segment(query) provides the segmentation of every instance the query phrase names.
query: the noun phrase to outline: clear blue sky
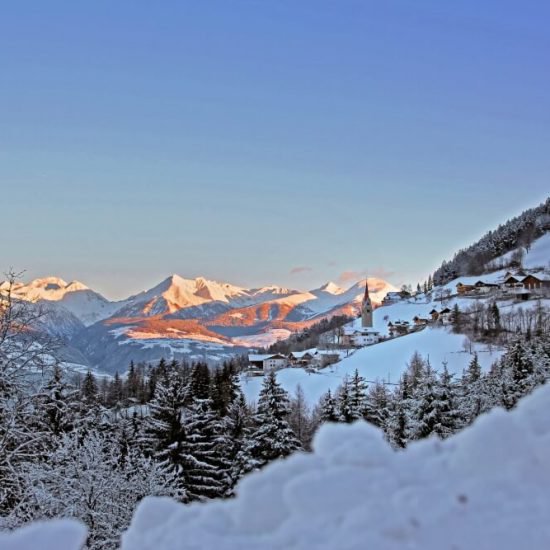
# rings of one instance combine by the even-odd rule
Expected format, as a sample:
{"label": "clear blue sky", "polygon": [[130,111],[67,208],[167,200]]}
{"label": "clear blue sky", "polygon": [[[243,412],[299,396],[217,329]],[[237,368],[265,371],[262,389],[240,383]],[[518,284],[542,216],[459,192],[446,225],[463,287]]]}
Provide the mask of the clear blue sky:
{"label": "clear blue sky", "polygon": [[507,218],[544,199],[550,188],[550,3],[506,0],[418,1],[289,0],[149,1],[99,0],[89,1],[4,1],[0,14],[0,269],[27,269],[27,278],[51,274],[83,281],[112,297],[146,288],[173,272],[190,277],[201,275],[248,286],[275,283],[301,288],[312,287],[347,272],[385,274],[392,283],[416,282],[457,250]]}

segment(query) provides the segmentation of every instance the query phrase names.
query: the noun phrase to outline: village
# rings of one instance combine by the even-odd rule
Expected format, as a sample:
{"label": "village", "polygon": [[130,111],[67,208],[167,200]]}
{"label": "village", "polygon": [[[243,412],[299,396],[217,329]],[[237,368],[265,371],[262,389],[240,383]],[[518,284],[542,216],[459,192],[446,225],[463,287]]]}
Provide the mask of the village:
{"label": "village", "polygon": [[320,347],[287,353],[263,354],[252,353],[248,355],[248,374],[254,376],[286,368],[301,368],[312,371],[322,369],[351,355],[358,349],[422,330],[428,326],[445,326],[453,323],[453,310],[446,306],[452,298],[479,299],[491,299],[495,301],[512,300],[518,302],[550,297],[550,274],[544,271],[530,271],[519,269],[501,274],[492,274],[480,279],[469,277],[460,280],[452,287],[438,288],[425,294],[420,292],[414,293],[404,290],[388,293],[382,301],[381,307],[397,304],[401,302],[425,303],[440,302],[440,308],[434,307],[425,318],[416,314],[411,320],[389,320],[388,316],[383,317],[387,324],[387,335],[374,329],[373,320],[373,308],[369,295],[368,282],[365,288],[365,294],[362,301],[360,323],[352,322],[331,333],[327,333],[321,340]]}

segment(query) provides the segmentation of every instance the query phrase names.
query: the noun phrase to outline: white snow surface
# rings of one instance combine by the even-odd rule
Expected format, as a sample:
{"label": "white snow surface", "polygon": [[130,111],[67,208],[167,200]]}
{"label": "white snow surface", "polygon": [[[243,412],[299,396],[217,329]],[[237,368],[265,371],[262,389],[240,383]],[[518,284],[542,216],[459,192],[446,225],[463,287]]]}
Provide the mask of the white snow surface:
{"label": "white snow surface", "polygon": [[[548,232],[533,242],[528,252],[525,253],[522,263],[524,269],[550,268],[550,232]],[[511,251],[489,262],[488,266],[498,266],[510,260],[515,251]]]}
{"label": "white snow surface", "polygon": [[[421,331],[362,348],[340,362],[315,372],[309,372],[301,368],[288,368],[277,371],[277,379],[286,391],[293,394],[299,384],[302,388],[309,406],[314,406],[329,389],[333,392],[340,386],[345,376],[352,376],[356,370],[370,383],[378,380],[396,384],[416,350],[424,357],[428,357],[433,368],[438,371],[446,361],[449,372],[460,375],[472,359],[472,354],[463,350],[464,335],[454,334],[447,328],[434,328],[430,327]],[[241,387],[249,404],[257,401],[264,377],[242,375],[241,380]],[[487,370],[502,355],[502,351],[494,348],[490,352],[484,345],[472,344],[472,351],[477,351],[482,369]]]}
{"label": "white snow surface", "polygon": [[86,537],[86,528],[79,521],[65,519],[42,522],[37,522],[12,532],[4,533],[0,532],[0,550],[79,550],[84,544]]}
{"label": "white snow surface", "polygon": [[510,413],[498,408],[479,418],[473,426],[445,441],[433,438],[411,444],[407,450],[400,452],[392,450],[379,430],[365,423],[325,425],[315,437],[313,454],[298,454],[272,464],[260,472],[245,477],[238,487],[236,499],[184,506],[167,498],[147,498],[139,505],[129,529],[123,537],[122,550],[258,550],[356,550],[372,548],[378,550],[515,550],[519,548],[542,550],[550,547],[550,498],[548,494],[550,483],[550,410],[550,387],[542,387]]}

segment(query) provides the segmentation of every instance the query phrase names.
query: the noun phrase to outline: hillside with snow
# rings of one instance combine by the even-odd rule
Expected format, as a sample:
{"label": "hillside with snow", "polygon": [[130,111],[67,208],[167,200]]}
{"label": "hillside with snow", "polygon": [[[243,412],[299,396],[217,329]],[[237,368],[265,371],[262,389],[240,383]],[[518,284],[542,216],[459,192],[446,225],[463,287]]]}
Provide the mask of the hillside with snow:
{"label": "hillside with snow", "polygon": [[[550,477],[547,465],[550,460],[550,387],[544,386],[525,399],[512,412],[496,409],[477,419],[473,426],[444,441],[434,438],[413,443],[401,453],[392,450],[379,430],[365,423],[325,425],[315,437],[313,454],[297,454],[269,465],[262,471],[249,475],[238,485],[236,499],[184,506],[169,498],[146,498],[138,507],[130,527],[123,537],[121,550],[186,550],[253,550],[311,550],[355,550],[359,548],[438,550],[446,548],[486,550],[547,549],[550,545],[550,500],[547,493]],[[79,550],[85,538],[85,528],[75,520],[59,520],[47,523],[37,523],[11,533],[0,534],[0,547],[6,550]]]}
{"label": "hillside with snow", "polygon": [[[388,383],[397,383],[402,374],[406,371],[407,365],[415,351],[428,358],[434,370],[440,370],[444,362],[452,374],[460,375],[472,360],[472,354],[463,347],[464,335],[454,334],[447,328],[427,328],[422,331],[383,342],[357,350],[350,350],[350,355],[339,362],[318,371],[307,371],[301,368],[285,368],[277,372],[277,379],[286,391],[293,395],[300,384],[310,407],[316,405],[324,394],[329,390],[334,394],[346,376],[351,377],[356,370],[371,384],[377,381]],[[245,374],[241,376],[241,387],[248,401],[252,403],[256,403],[263,381],[263,376],[249,376]],[[484,344],[472,343],[472,353],[477,352],[483,369],[487,370],[502,355],[502,350],[494,349],[489,350]],[[381,312],[382,307],[374,313]]]}
{"label": "hillside with snow", "polygon": [[[477,353],[483,370],[487,371],[501,356],[503,350],[496,347],[470,341],[466,350],[465,335],[452,333],[450,326],[435,325],[407,335],[382,341],[378,344],[346,352],[350,355],[335,364],[320,370],[309,371],[299,368],[286,368],[278,371],[277,376],[280,383],[292,395],[300,384],[310,406],[314,406],[328,390],[335,391],[341,384],[345,376],[352,376],[356,369],[369,382],[397,383],[413,354],[417,352],[429,360],[432,367],[439,371],[445,363],[450,373],[460,376],[472,359],[473,354]],[[459,296],[456,289],[458,284],[473,285],[480,280],[493,284],[502,283],[509,269],[501,269],[480,275],[459,277],[441,286],[437,286],[428,294],[422,294],[374,309],[372,327],[387,339],[390,335],[389,328],[391,324],[406,322],[413,327],[415,317],[430,319],[431,310],[453,309],[456,305],[462,312],[475,305],[486,305],[496,298],[492,295]],[[550,261],[550,233],[536,240],[524,257],[524,265],[540,273]],[[498,297],[498,306],[502,317],[541,306],[550,308],[550,295],[540,300],[519,301],[512,296],[507,298]],[[242,375],[241,386],[249,402],[257,401],[263,377]],[[359,329],[362,321],[358,318],[347,327]],[[501,266],[505,258],[498,258],[498,262]]]}

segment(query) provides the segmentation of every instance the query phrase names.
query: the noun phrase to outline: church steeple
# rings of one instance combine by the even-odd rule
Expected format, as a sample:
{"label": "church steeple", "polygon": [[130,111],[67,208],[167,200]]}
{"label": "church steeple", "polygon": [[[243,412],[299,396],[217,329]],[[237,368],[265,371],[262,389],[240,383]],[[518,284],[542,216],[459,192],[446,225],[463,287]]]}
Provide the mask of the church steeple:
{"label": "church steeple", "polygon": [[373,324],[372,305],[370,300],[368,284],[368,278],[365,282],[365,292],[362,303],[362,328],[372,328]]}
{"label": "church steeple", "polygon": [[368,279],[366,279],[365,284],[365,291],[363,301],[363,303],[369,300],[370,300],[369,293],[368,283]]}

